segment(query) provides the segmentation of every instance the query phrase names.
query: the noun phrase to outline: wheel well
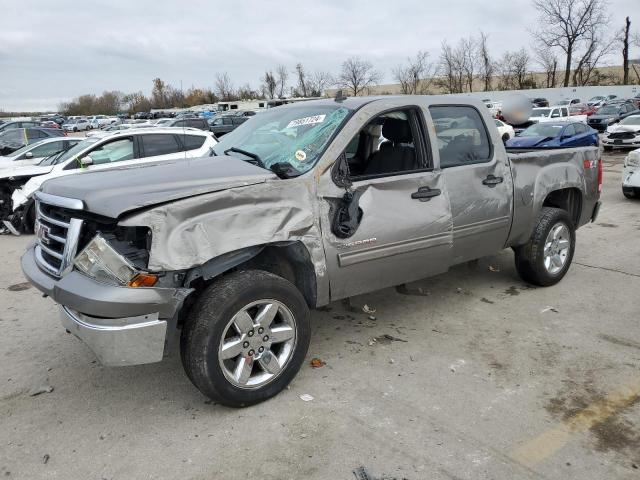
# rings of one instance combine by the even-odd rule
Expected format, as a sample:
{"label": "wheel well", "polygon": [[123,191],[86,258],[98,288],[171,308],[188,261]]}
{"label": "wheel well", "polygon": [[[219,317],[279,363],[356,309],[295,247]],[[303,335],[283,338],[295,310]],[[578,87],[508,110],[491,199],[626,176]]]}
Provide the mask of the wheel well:
{"label": "wheel well", "polygon": [[252,247],[227,254],[212,260],[188,273],[184,281],[184,285],[200,291],[210,282],[221,276],[234,271],[252,269],[267,271],[286,279],[295,285],[300,291],[311,308],[316,307],[317,289],[315,270],[307,248],[300,242],[285,242]]}
{"label": "wheel well", "polygon": [[553,207],[562,209],[568,212],[576,227],[579,223],[582,207],[582,196],[581,191],[577,188],[566,188],[564,189],[556,190],[549,193],[543,202],[543,206]]}
{"label": "wheel well", "polygon": [[296,286],[300,291],[304,297],[308,305],[312,308],[316,307],[317,292],[315,270],[307,249],[301,242],[293,242],[284,244],[268,245],[257,255],[246,262],[237,266],[236,269],[255,269],[264,270],[285,278]]}

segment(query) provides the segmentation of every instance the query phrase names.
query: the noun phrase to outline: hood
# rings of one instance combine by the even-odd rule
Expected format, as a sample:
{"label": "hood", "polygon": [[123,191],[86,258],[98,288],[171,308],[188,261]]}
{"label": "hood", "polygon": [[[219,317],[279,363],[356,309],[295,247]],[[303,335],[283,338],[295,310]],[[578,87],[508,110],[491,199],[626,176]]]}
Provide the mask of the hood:
{"label": "hood", "polygon": [[534,136],[536,137],[516,137],[508,140],[506,146],[509,147],[534,147],[555,140],[555,137]]}
{"label": "hood", "polygon": [[84,172],[46,181],[40,189],[44,193],[82,200],[87,210],[93,213],[111,218],[116,218],[129,211],[162,203],[235,187],[251,185],[279,177],[271,172],[234,157],[226,156],[213,156],[194,159],[158,162],[90,172]]}
{"label": "hood", "polygon": [[640,125],[624,125],[616,124],[608,127],[607,130],[609,133],[626,132],[631,132],[635,133],[640,132]]}
{"label": "hood", "polygon": [[0,163],[0,180],[11,177],[31,177],[40,175],[44,175],[51,172],[54,166],[40,166],[36,165],[28,166],[18,166],[4,167]]}

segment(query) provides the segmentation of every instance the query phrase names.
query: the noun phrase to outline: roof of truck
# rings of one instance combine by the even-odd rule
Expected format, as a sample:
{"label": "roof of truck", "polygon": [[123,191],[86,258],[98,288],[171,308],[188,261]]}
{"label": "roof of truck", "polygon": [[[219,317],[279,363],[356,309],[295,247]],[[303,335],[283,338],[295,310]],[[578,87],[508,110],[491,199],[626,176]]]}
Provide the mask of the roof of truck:
{"label": "roof of truck", "polygon": [[380,95],[376,96],[349,96],[339,101],[334,98],[328,98],[292,103],[276,107],[277,108],[298,108],[307,104],[324,105],[341,105],[348,109],[355,110],[360,108],[365,105],[376,101],[395,100],[402,99],[405,103],[410,104],[412,100],[419,99],[423,100],[428,99],[429,103],[436,104],[455,104],[460,103],[467,104],[484,105],[481,101],[475,98],[459,95]]}

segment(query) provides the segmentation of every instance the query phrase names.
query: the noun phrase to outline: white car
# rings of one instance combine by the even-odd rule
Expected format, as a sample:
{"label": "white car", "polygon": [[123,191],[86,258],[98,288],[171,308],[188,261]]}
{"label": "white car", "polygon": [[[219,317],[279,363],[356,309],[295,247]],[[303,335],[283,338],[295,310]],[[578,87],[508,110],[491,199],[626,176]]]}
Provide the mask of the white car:
{"label": "white car", "polygon": [[21,188],[14,189],[11,197],[13,214],[9,220],[16,230],[29,231],[33,230],[34,218],[32,195],[46,180],[72,174],[80,174],[85,171],[97,171],[161,161],[178,160],[210,156],[217,142],[212,133],[198,130],[190,130],[186,132],[179,132],[170,128],[144,129],[132,129],[116,132],[99,137],[87,137],[69,150],[51,158],[46,164],[16,169],[12,172],[0,172],[0,182],[9,177],[22,178],[26,181]]}
{"label": "white car", "polygon": [[91,128],[88,120],[83,118],[73,119],[62,125],[63,130],[76,132],[89,130]]}
{"label": "white car", "polygon": [[615,147],[631,147],[636,148],[640,147],[640,115],[632,115],[623,119],[618,123],[607,126],[606,132],[602,140],[603,145],[605,150],[610,150]]}
{"label": "white car", "polygon": [[86,119],[89,121],[91,129],[98,129],[106,126],[112,124],[112,119],[104,115],[95,115]]}
{"label": "white car", "polygon": [[640,149],[632,150],[625,159],[622,176],[622,190],[625,197],[630,198],[640,198]]}
{"label": "white car", "polygon": [[510,125],[500,120],[495,119],[495,123],[498,130],[503,141],[504,142],[510,139],[515,137],[515,133],[514,128]]}
{"label": "white car", "polygon": [[59,153],[72,147],[83,139],[75,137],[55,137],[51,138],[46,138],[38,142],[27,145],[20,149],[13,152],[7,156],[0,156],[0,171],[4,168],[11,168],[35,165],[39,163],[45,158]]}
{"label": "white car", "polygon": [[533,108],[532,113],[529,119],[529,122],[538,123],[564,121],[578,121],[587,124],[587,115],[571,115],[567,106],[558,105],[547,107]]}

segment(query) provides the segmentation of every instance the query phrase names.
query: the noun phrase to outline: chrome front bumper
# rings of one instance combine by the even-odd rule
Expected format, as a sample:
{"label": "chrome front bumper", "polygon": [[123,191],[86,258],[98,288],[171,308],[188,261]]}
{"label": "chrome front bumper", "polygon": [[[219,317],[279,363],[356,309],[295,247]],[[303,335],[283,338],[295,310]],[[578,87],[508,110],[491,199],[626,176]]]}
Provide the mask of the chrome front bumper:
{"label": "chrome front bumper", "polygon": [[56,278],[42,271],[36,263],[34,245],[27,249],[21,260],[22,270],[27,279],[37,288],[61,305],[62,322],[66,329],[86,343],[104,365],[121,366],[157,362],[162,360],[169,337],[167,333],[175,333],[178,313],[182,307],[182,303],[192,290],[185,288],[132,288],[102,284],[76,271],[72,271],[60,278]]}
{"label": "chrome front bumper", "polygon": [[87,345],[105,366],[121,366],[134,365],[158,362],[162,360],[164,352],[167,327],[167,322],[158,318],[158,313],[134,317],[112,318],[107,319],[87,316],[64,306],[60,306],[60,315],[63,326]]}

